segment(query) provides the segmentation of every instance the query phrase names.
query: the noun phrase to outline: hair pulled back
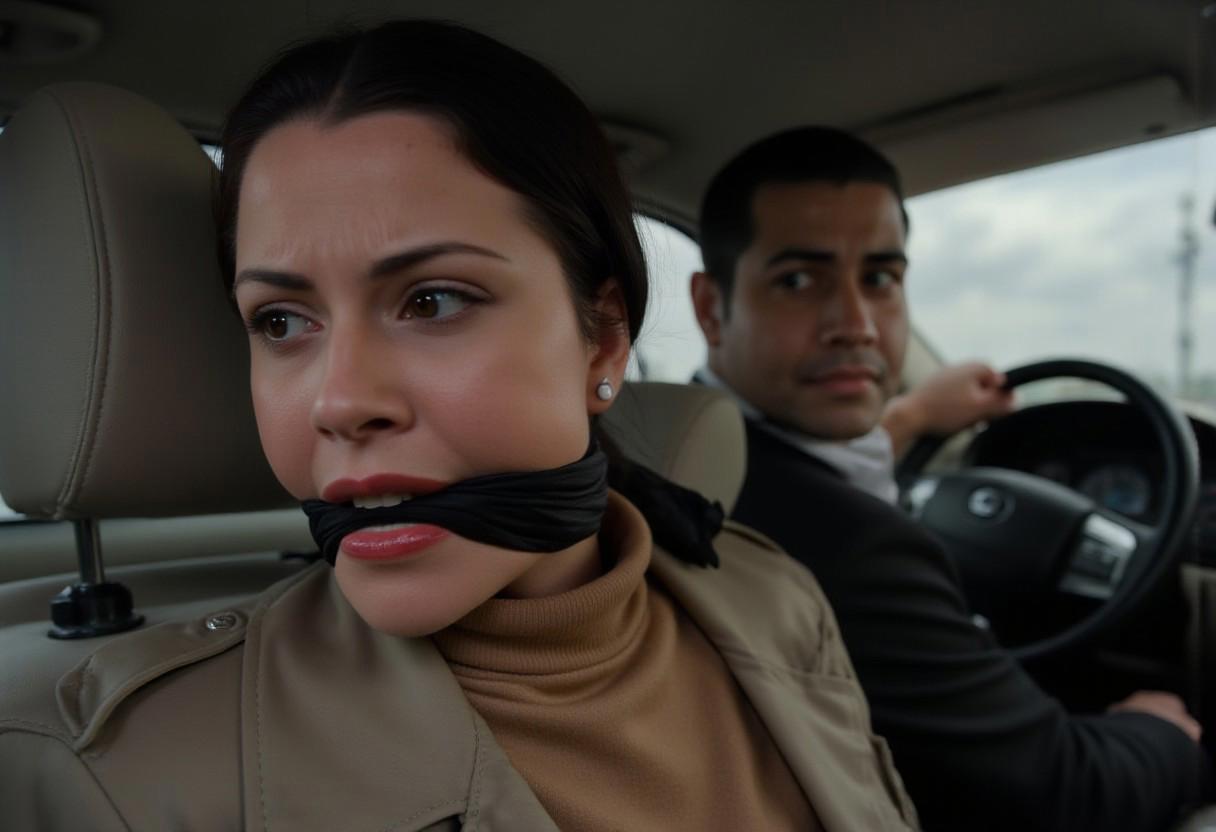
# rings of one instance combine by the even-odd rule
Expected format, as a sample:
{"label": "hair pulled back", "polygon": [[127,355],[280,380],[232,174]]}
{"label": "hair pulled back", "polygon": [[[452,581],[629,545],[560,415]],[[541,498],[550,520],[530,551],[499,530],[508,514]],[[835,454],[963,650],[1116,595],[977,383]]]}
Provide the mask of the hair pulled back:
{"label": "hair pulled back", "polygon": [[594,305],[605,282],[618,281],[632,341],[640,330],[647,299],[647,276],[628,195],[609,143],[587,106],[552,72],[538,62],[490,38],[454,24],[436,21],[395,21],[364,31],[346,31],[289,48],[259,74],[229,114],[221,139],[223,156],[216,204],[221,266],[230,289],[234,278],[236,229],[243,172],[254,147],[272,129],[294,119],[312,119],[334,125],[367,114],[403,110],[434,116],[450,126],[460,149],[483,173],[522,196],[531,221],[555,249],[569,283],[583,333],[590,340],[602,326],[622,323],[598,319]]}

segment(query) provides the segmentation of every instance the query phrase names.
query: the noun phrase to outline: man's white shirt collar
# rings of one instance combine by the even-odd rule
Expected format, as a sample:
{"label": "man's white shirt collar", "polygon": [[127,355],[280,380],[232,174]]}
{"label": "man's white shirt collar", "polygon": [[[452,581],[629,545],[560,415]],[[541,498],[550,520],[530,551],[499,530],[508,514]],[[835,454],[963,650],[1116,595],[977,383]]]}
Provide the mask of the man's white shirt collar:
{"label": "man's white shirt collar", "polygon": [[864,435],[848,441],[836,441],[821,439],[772,423],[756,408],[740,396],[707,367],[703,367],[696,372],[696,378],[708,386],[722,390],[733,399],[745,417],[786,443],[833,468],[851,484],[893,505],[898,499],[898,488],[894,479],[894,454],[890,436],[881,425]]}

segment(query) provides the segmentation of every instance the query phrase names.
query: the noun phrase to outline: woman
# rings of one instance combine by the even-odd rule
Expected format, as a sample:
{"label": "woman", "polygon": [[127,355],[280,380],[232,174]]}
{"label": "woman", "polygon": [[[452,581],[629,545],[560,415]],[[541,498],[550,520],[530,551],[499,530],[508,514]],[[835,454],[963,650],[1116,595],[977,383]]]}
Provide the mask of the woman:
{"label": "woman", "polygon": [[157,788],[153,764],[139,817],[156,828],[413,829],[417,828],[574,829],[906,828],[915,818],[882,745],[869,734],[867,713],[825,604],[809,577],[743,529],[718,529],[721,515],[650,474],[618,466],[611,476],[628,487],[629,498],[607,489],[607,460],[591,426],[620,390],[631,341],[641,326],[648,286],[626,192],[595,119],[569,90],[541,65],[483,36],[440,22],[406,22],[304,44],[286,53],[259,77],[234,109],[224,133],[218,216],[222,262],[250,338],[252,388],[263,447],[279,480],[304,504],[326,563],[277,585],[236,615],[249,618],[241,644],[177,671],[180,686],[241,690],[240,702],[213,706],[214,734],[189,752],[213,760],[218,780],[201,796]]}

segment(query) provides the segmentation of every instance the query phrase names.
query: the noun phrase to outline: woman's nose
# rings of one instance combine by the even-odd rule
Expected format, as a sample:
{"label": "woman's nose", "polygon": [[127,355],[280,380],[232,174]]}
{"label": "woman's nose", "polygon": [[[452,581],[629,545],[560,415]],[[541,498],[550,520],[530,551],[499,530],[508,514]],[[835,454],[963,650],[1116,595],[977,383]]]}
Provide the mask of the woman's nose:
{"label": "woman's nose", "polygon": [[357,442],[367,441],[377,436],[407,430],[412,426],[414,418],[400,374],[393,372],[395,363],[386,349],[381,349],[374,337],[336,334],[331,338],[325,361],[324,374],[312,407],[311,419],[315,430],[328,438]]}

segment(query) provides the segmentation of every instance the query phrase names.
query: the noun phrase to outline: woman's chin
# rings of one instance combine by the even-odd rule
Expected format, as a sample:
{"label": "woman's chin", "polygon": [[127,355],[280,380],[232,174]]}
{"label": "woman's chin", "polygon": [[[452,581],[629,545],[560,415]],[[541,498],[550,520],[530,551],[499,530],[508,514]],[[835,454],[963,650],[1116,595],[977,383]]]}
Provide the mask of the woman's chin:
{"label": "woman's chin", "polygon": [[343,588],[343,593],[360,618],[372,628],[388,635],[410,638],[429,636],[453,624],[469,611],[460,607],[438,603],[419,603],[414,598],[402,598],[396,601],[379,595],[367,598],[367,593],[348,592]]}
{"label": "woman's chin", "polygon": [[425,557],[386,562],[361,560],[340,552],[334,567],[337,583],[345,598],[368,625],[381,632],[401,637],[418,637],[430,635],[451,625],[493,596],[503,586],[523,572],[534,557],[477,544],[452,536]]}

